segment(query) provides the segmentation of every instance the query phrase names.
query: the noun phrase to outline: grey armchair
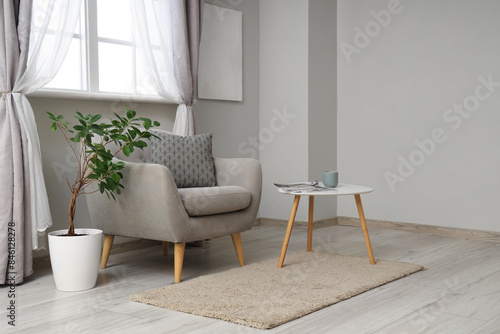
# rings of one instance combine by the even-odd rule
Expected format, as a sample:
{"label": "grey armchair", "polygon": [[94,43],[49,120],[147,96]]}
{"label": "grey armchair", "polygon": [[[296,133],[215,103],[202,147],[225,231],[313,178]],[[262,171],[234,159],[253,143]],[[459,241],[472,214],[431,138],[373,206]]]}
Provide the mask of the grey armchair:
{"label": "grey armchair", "polygon": [[260,203],[262,178],[261,165],[257,160],[244,158],[224,159],[215,157],[216,186],[203,188],[177,188],[172,174],[165,166],[151,163],[151,150],[149,146],[143,150],[137,150],[128,158],[121,154],[116,157],[127,162],[123,172],[124,178],[122,182],[124,187],[120,195],[116,195],[116,201],[105,198],[97,192],[86,196],[92,224],[96,228],[103,230],[105,237],[101,262],[101,269],[106,267],[113,241],[115,236],[130,237],[164,241],[164,253],[168,249],[168,243],[174,243],[174,279],[176,283],[181,281],[181,276],[186,242],[196,241],[223,236],[231,235],[240,266],[244,266],[244,258],[240,233],[252,228]]}

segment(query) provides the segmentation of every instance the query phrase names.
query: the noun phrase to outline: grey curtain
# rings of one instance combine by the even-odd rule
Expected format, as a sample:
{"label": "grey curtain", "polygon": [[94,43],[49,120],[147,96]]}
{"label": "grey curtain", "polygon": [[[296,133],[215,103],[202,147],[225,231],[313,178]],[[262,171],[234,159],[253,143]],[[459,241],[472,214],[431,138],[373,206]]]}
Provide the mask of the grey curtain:
{"label": "grey curtain", "polygon": [[27,63],[31,16],[31,1],[13,0],[0,0],[0,145],[0,246],[0,284],[21,283],[24,277],[32,274],[32,242],[31,235],[32,225],[30,207],[30,195],[28,158],[26,149],[28,145],[25,131],[20,124],[19,111],[13,97],[18,92],[11,92],[14,85],[22,76],[26,69]]}
{"label": "grey curtain", "polygon": [[[195,127],[193,111],[193,106],[196,94],[198,70],[199,48],[201,37],[204,0],[173,0],[171,4],[172,22],[173,49],[174,71],[179,90],[186,108],[179,108],[177,112],[177,118],[181,117],[186,119],[182,122],[176,122],[173,132],[187,135],[191,135],[195,133]],[[184,129],[175,129],[178,124]],[[180,113],[185,113],[185,115],[180,115]]]}

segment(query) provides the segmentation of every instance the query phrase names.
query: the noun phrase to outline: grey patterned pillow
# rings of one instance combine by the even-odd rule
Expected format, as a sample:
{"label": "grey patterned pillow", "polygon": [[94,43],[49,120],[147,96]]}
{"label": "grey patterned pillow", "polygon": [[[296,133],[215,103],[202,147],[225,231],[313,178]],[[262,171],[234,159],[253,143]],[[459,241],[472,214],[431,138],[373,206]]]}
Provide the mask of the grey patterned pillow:
{"label": "grey patterned pillow", "polygon": [[178,188],[197,187],[207,187],[216,185],[214,158],[212,154],[212,133],[189,136],[180,136],[161,131],[149,130],[155,135],[161,138],[161,140],[153,137],[151,143],[151,155],[152,163],[162,164],[168,168],[171,172]]}

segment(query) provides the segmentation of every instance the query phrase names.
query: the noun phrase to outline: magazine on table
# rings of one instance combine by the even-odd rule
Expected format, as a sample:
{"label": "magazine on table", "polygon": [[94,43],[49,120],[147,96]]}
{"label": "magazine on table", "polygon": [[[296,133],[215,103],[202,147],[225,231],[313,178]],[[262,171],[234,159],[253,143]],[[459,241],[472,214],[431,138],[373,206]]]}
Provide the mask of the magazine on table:
{"label": "magazine on table", "polygon": [[279,192],[286,193],[296,193],[319,192],[336,190],[332,188],[321,186],[318,181],[313,181],[311,182],[305,182],[293,183],[287,184],[273,183],[276,188],[277,188]]}

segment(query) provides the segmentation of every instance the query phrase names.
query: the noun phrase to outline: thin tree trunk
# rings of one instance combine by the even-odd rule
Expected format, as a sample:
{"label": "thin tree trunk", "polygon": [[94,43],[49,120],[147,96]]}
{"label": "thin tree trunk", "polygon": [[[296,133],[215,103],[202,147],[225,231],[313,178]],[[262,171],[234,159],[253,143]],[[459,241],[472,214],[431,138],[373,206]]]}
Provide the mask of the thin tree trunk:
{"label": "thin tree trunk", "polygon": [[73,191],[71,201],[69,207],[69,221],[68,236],[74,236],[75,234],[74,228],[74,224],[73,222],[76,210],[76,202],[77,196]]}

